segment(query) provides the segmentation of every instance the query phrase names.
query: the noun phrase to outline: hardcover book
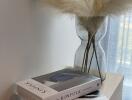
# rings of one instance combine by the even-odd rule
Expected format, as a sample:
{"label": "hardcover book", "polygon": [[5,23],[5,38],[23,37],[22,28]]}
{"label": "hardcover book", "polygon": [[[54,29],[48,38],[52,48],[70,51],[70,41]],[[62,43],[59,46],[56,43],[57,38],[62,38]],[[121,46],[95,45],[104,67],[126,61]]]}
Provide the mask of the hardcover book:
{"label": "hardcover book", "polygon": [[30,79],[29,79],[16,83],[17,87],[17,91],[19,95],[23,97],[24,100],[72,100],[81,96],[97,90],[100,88],[101,84],[101,79],[94,76],[71,69],[65,69],[58,71],[54,72],[44,75],[40,76]]}

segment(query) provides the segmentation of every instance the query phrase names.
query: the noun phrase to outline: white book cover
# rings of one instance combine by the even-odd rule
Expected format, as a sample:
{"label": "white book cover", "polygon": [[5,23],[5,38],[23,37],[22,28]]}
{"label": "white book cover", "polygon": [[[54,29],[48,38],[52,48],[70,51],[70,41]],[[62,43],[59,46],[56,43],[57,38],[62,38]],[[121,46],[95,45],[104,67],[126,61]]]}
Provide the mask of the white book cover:
{"label": "white book cover", "polygon": [[99,89],[101,85],[101,79],[94,76],[88,75],[88,74],[73,70],[74,69],[64,69],[62,70],[58,71],[44,75],[40,76],[30,79],[25,80],[17,83],[17,90],[18,94],[24,98],[24,100],[72,100],[77,98],[81,96],[97,90]]}

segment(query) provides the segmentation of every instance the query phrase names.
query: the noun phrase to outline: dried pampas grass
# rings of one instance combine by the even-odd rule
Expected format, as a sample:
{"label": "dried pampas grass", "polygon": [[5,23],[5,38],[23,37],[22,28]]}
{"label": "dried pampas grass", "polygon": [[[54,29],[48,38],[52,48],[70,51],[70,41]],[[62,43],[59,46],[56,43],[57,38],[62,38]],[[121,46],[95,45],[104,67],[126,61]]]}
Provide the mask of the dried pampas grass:
{"label": "dried pampas grass", "polygon": [[97,14],[102,7],[103,6],[101,1],[104,1],[102,0],[95,0],[97,1],[93,0],[40,0],[45,4],[47,4],[52,6],[62,11],[63,12],[75,14],[78,16],[86,16],[84,17],[89,16],[93,16]]}
{"label": "dried pampas grass", "polygon": [[132,8],[132,0],[40,0],[45,4],[47,4],[52,6],[64,12],[69,13],[76,14],[78,16],[90,17],[91,16],[105,16],[110,15],[121,14],[123,12],[127,11]]}
{"label": "dried pampas grass", "polygon": [[105,6],[104,4],[104,6],[101,10],[100,15],[106,15],[104,16],[111,15],[119,15],[123,13],[127,13],[127,12],[132,10],[132,0],[109,0],[108,4],[107,2]]}

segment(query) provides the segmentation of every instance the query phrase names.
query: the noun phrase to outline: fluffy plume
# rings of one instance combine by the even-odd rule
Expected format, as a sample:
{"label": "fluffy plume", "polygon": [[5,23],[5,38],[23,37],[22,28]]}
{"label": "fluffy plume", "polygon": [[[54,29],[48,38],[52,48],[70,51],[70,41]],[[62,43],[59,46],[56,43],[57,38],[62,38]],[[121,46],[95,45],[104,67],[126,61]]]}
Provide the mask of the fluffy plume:
{"label": "fluffy plume", "polygon": [[104,22],[105,18],[106,17],[100,16],[96,16],[98,17],[88,17],[90,18],[82,17],[78,17],[79,23],[79,25],[83,26],[85,29],[89,31],[89,34],[96,34],[96,33],[100,27],[103,22]]}
{"label": "fluffy plume", "polygon": [[128,12],[128,11],[132,10],[132,0],[109,0],[109,2],[105,4],[103,8],[101,10],[100,15],[116,15],[119,14],[117,15],[124,13]]}
{"label": "fluffy plume", "polygon": [[120,14],[127,11],[132,8],[132,0],[40,0],[45,4],[47,4],[52,6],[64,12],[69,13],[76,14],[78,16],[90,17],[91,16],[104,16],[111,15]]}

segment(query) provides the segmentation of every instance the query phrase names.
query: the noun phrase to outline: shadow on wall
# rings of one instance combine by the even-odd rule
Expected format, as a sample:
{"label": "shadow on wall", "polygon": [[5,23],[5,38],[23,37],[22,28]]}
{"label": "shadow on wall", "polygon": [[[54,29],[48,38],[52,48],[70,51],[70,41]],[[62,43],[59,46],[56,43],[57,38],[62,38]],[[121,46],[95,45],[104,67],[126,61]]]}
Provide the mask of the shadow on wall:
{"label": "shadow on wall", "polygon": [[0,100],[9,100],[12,98],[16,98],[17,100],[17,97],[11,96],[12,92],[13,92],[12,85],[13,84],[18,81],[43,74],[48,73],[55,70],[65,68],[61,66],[67,64],[72,65],[74,61],[74,55],[77,48],[79,44],[77,34],[76,36],[74,21],[69,18],[69,17],[56,14],[56,12],[51,9],[47,8],[43,8],[40,3],[35,0],[0,0],[0,34]]}
{"label": "shadow on wall", "polygon": [[22,98],[19,98],[21,97],[17,95],[13,95],[10,100],[22,100]]}
{"label": "shadow on wall", "polygon": [[11,85],[10,88],[9,88],[4,91],[3,92],[1,96],[0,97],[1,97],[0,100],[20,100],[22,99],[18,96],[13,94],[13,89]]}
{"label": "shadow on wall", "polygon": [[[33,20],[38,17],[37,16],[37,9],[34,1],[32,0],[1,0],[0,3],[0,53],[0,100],[9,100],[15,97],[12,97],[12,91],[13,93],[12,84],[13,84],[18,81],[27,78],[35,76],[48,72],[47,70],[51,70],[52,69],[43,66],[44,64],[48,66],[48,63],[49,59],[45,59],[45,62],[41,60],[45,54],[47,57],[49,53],[50,55],[50,51],[48,51],[48,46],[51,44],[46,45],[47,39],[48,41],[49,36],[45,34],[50,30],[45,26],[49,26],[50,22],[50,17],[45,17],[46,23],[48,22],[49,23],[44,26],[43,25],[43,30],[48,30],[41,32],[37,32],[37,29],[35,25],[38,24]],[[45,45],[46,51],[45,48],[44,50],[42,45],[44,45]],[[43,38],[45,42],[44,44],[43,43]]]}

